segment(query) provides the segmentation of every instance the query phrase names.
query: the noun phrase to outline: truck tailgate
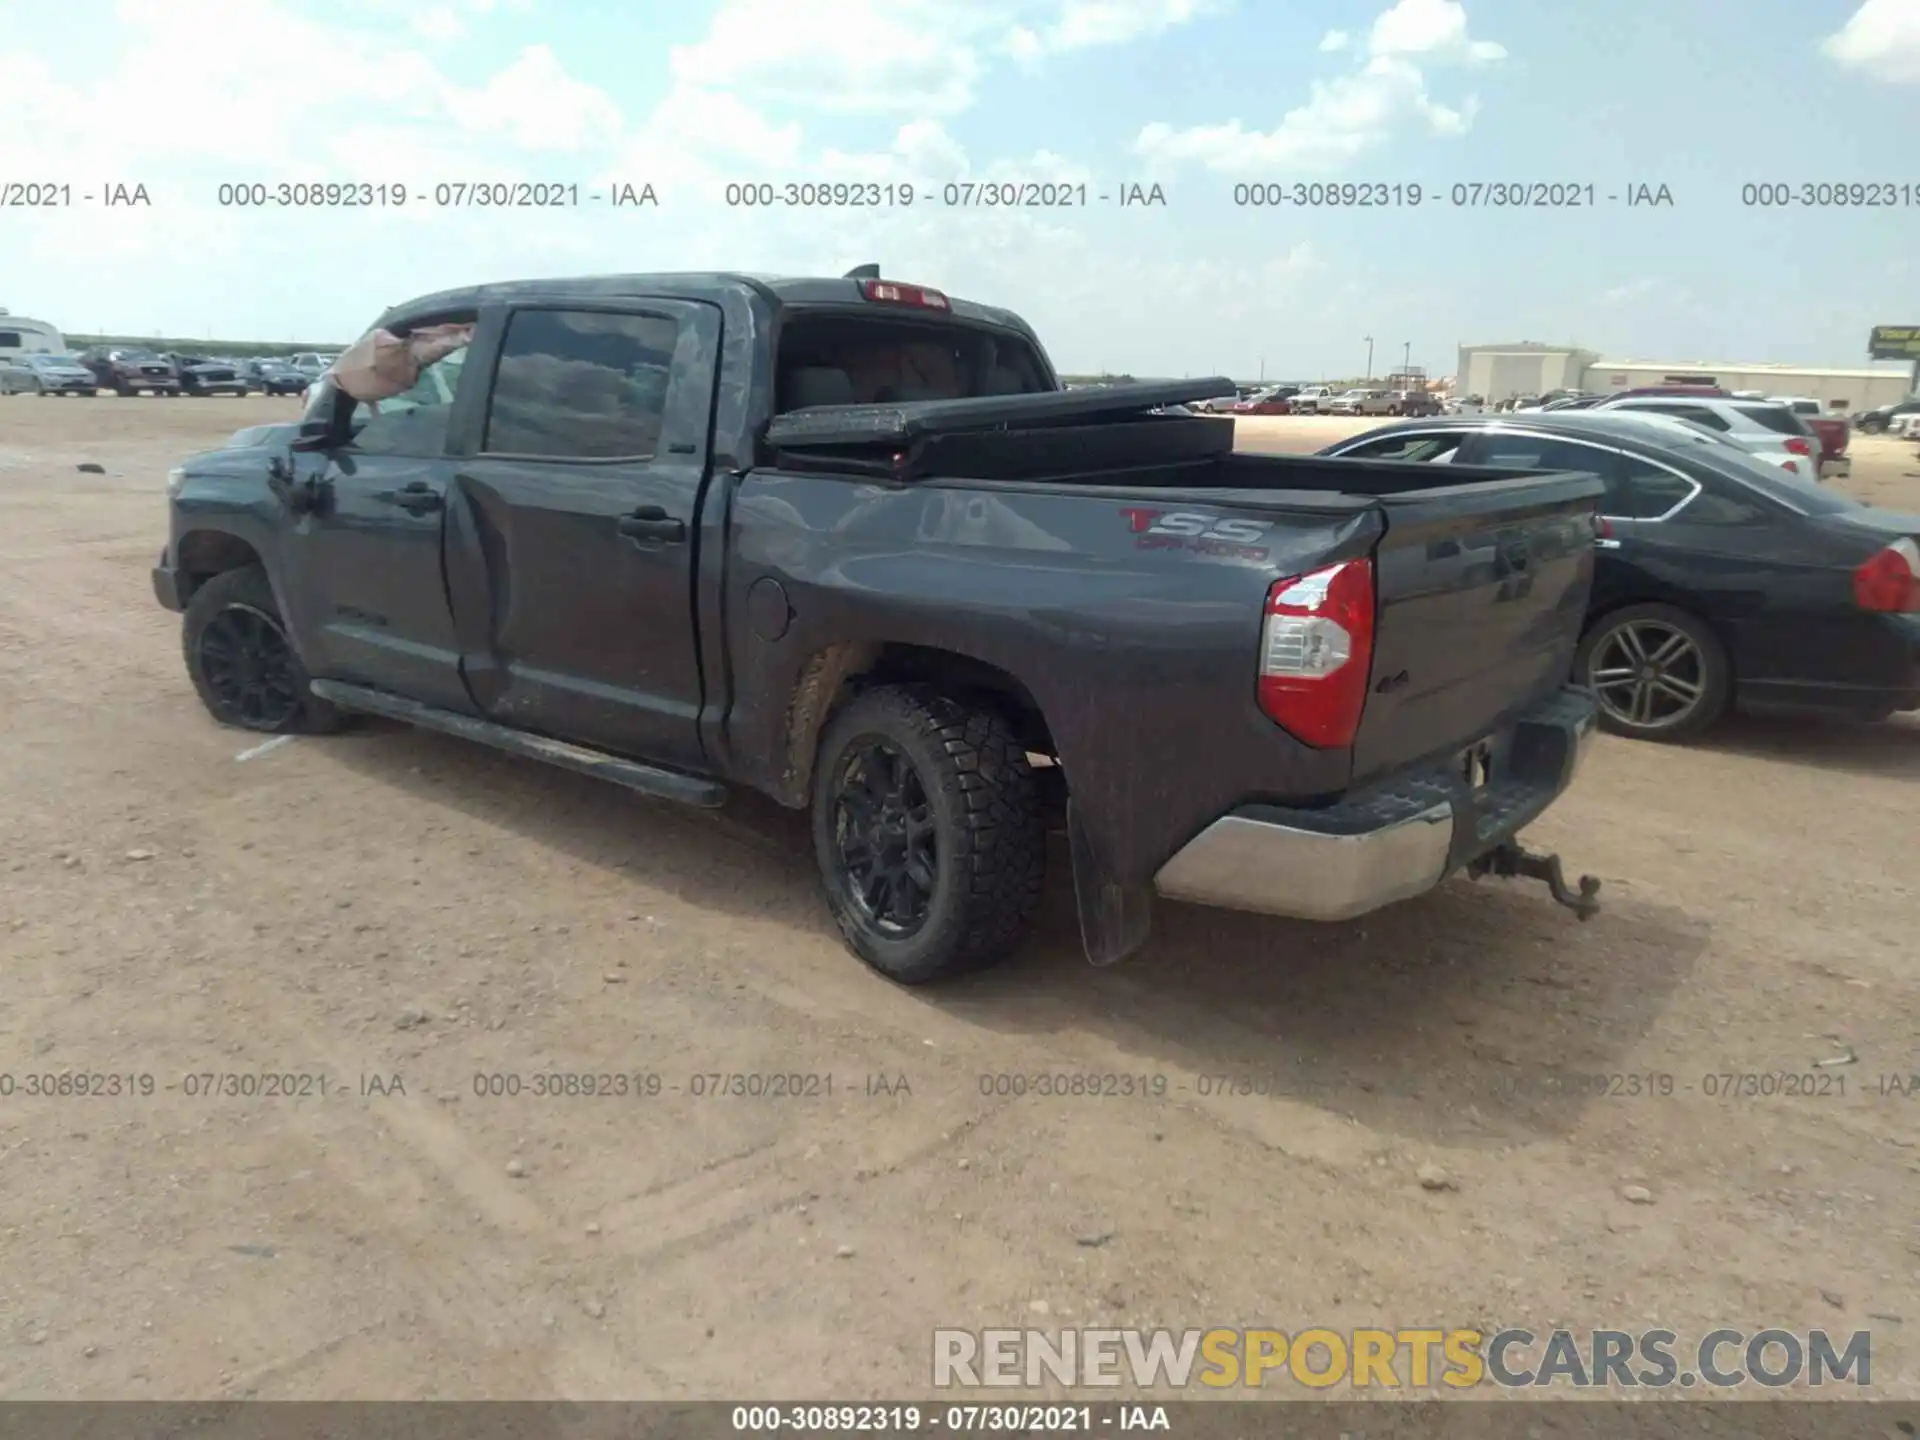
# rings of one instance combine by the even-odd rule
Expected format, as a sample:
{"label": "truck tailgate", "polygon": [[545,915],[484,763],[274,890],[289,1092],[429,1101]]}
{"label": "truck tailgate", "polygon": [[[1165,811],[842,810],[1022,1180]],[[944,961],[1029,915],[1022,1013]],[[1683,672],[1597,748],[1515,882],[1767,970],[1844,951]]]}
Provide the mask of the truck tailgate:
{"label": "truck tailgate", "polygon": [[1370,690],[1353,746],[1353,783],[1476,744],[1528,706],[1568,680],[1594,573],[1595,509],[1603,485],[1591,474],[1560,473],[1505,478],[1382,498],[1387,527],[1376,554],[1377,620]]}

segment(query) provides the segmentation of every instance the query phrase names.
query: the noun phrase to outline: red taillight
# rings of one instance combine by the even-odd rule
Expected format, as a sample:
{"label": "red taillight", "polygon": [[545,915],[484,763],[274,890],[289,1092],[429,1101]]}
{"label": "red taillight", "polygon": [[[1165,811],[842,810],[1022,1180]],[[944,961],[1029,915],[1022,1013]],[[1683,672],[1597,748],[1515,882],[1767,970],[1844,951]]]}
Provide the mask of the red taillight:
{"label": "red taillight", "polygon": [[1593,519],[1593,527],[1596,538],[1603,539],[1611,538],[1614,533],[1611,522],[1603,516],[1595,515]]}
{"label": "red taillight", "polygon": [[1276,582],[1268,592],[1262,634],[1257,698],[1264,714],[1304,742],[1323,749],[1350,746],[1358,728],[1367,694],[1375,632],[1374,574],[1371,559],[1361,558]]}
{"label": "red taillight", "polygon": [[1811,456],[1812,452],[1810,443],[1807,439],[1797,436],[1790,436],[1784,442],[1784,449],[1789,453],[1801,456]]}
{"label": "red taillight", "polygon": [[1789,472],[1798,475],[1799,469],[1797,462],[1791,460],[1782,463],[1782,468]]}
{"label": "red taillight", "polygon": [[1856,568],[1853,575],[1853,586],[1856,603],[1865,610],[1890,613],[1920,613],[1920,546],[1912,539],[1901,539],[1876,554]]}
{"label": "red taillight", "polygon": [[943,293],[926,287],[904,283],[870,279],[860,282],[861,292],[867,300],[882,303],[896,304],[945,311],[951,311],[950,301]]}

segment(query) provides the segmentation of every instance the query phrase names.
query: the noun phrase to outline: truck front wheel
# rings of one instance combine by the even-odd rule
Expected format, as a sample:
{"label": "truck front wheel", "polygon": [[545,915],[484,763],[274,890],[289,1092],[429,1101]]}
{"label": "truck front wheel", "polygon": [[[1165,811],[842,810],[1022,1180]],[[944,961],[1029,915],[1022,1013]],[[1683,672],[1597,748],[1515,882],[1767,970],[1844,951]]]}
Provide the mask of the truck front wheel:
{"label": "truck front wheel", "polygon": [[812,806],[815,848],[831,911],[849,946],[872,967],[900,984],[919,985],[978,969],[1005,957],[1022,939],[1043,890],[1045,866],[1045,830],[1035,776],[1022,747],[1002,717],[923,687],[885,687],[859,695],[829,724],[817,757]]}
{"label": "truck front wheel", "polygon": [[265,570],[256,565],[222,572],[205,581],[193,594],[183,617],[182,638],[185,663],[196,692],[209,712],[223,724],[266,733],[326,733],[340,728],[344,718],[336,708],[309,693],[309,677],[286,634]]}

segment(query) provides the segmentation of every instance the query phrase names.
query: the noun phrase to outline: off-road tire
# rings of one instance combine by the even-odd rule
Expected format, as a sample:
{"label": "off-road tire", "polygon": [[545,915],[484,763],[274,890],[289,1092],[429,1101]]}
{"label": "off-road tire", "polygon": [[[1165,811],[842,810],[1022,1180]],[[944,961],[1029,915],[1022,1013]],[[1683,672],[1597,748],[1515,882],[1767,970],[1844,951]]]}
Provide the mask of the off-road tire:
{"label": "off-road tire", "polygon": [[[1045,829],[1038,785],[1025,751],[1004,719],[989,709],[969,706],[928,687],[879,687],[859,695],[830,721],[819,747],[813,780],[812,818],[816,855],[831,912],[851,950],[877,971],[902,985],[920,985],[981,969],[1007,956],[1023,938],[1044,889],[1046,853]],[[908,937],[891,936],[870,921],[852,899],[836,833],[836,806],[844,769],[861,745],[874,737],[899,750],[916,770],[933,815],[937,879],[924,922]]]}
{"label": "off-road tire", "polygon": [[273,590],[264,569],[257,565],[222,572],[201,584],[187,604],[182,623],[182,654],[190,680],[207,711],[222,724],[264,733],[309,734],[333,733],[344,726],[349,718],[335,706],[311,694],[308,688],[309,676],[289,641],[292,676],[301,701],[286,718],[269,726],[250,722],[225,705],[209,684],[201,663],[201,639],[210,621],[225,610],[238,605],[260,612],[285,633]]}

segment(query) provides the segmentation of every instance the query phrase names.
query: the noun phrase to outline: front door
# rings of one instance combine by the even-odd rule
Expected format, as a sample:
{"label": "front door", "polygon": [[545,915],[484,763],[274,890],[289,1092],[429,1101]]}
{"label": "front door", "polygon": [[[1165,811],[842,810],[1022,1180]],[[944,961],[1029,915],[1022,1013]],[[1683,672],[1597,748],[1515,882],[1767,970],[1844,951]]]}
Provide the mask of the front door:
{"label": "front door", "polygon": [[488,715],[504,724],[665,764],[699,768],[702,757],[697,724],[702,695],[694,615],[694,570],[701,492],[706,477],[720,325],[719,308],[687,300],[518,306],[506,314],[476,453],[456,466],[458,503],[450,545],[450,579],[465,644],[466,680]]}
{"label": "front door", "polygon": [[333,403],[353,411],[341,424],[342,442],[324,452],[294,455],[291,494],[304,499],[288,529],[282,572],[285,606],[299,651],[313,676],[348,681],[468,713],[474,708],[462,679],[442,560],[442,534],[452,465],[445,444],[453,403],[461,381],[465,351],[457,351],[425,369],[411,392],[375,405],[358,405],[342,394]]}

